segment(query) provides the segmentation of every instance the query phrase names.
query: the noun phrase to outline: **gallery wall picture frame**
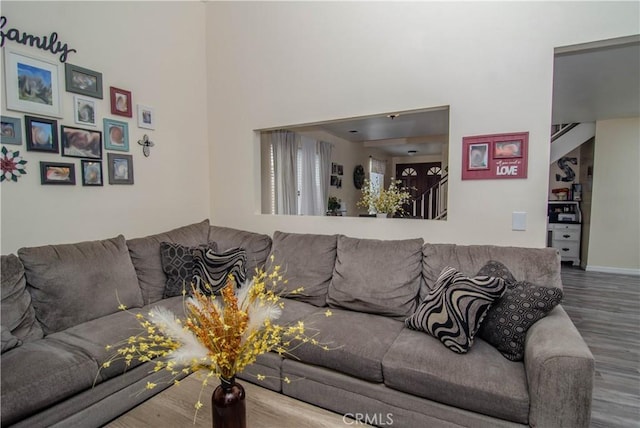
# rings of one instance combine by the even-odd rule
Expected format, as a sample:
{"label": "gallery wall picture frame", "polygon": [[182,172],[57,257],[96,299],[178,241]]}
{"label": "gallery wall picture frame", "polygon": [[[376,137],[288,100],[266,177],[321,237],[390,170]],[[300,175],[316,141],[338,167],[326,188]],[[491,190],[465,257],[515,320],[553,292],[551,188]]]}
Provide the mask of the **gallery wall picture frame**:
{"label": "gallery wall picture frame", "polygon": [[137,117],[138,127],[148,129],[155,130],[155,112],[153,108],[145,105],[137,104]]}
{"label": "gallery wall picture frame", "polygon": [[103,120],[104,140],[104,148],[107,150],[113,150],[127,152],[129,151],[129,137],[128,124],[127,122],[104,118]]}
{"label": "gallery wall picture frame", "polygon": [[69,157],[97,159],[102,159],[102,132],[97,130],[84,129],[68,126],[61,126],[61,152],[62,156]]}
{"label": "gallery wall picture frame", "polygon": [[82,186],[103,186],[102,162],[98,161],[83,159],[81,162],[81,166]]}
{"label": "gallery wall picture frame", "polygon": [[65,81],[66,91],[99,99],[103,99],[103,94],[102,73],[91,70],[71,64],[65,62]]}
{"label": "gallery wall picture frame", "polygon": [[13,110],[33,114],[59,118],[63,117],[63,106],[61,97],[62,77],[61,65],[51,60],[43,59],[5,47],[4,52],[5,81],[7,110]]}
{"label": "gallery wall picture frame", "polygon": [[75,95],[74,98],[74,121],[76,124],[88,126],[96,126],[97,110],[97,102],[93,99],[79,96]]}
{"label": "gallery wall picture frame", "polygon": [[40,161],[41,183],[43,185],[47,184],[58,185],[76,185],[75,172],[75,165],[72,163],[65,163]]}
{"label": "gallery wall picture frame", "polygon": [[22,127],[20,118],[11,117],[2,115],[0,118],[0,143],[3,144],[22,145]]}
{"label": "gallery wall picture frame", "polygon": [[122,184],[127,184],[132,185],[134,183],[133,159],[132,155],[119,154],[115,153],[107,153],[108,168],[109,184],[115,185]]}
{"label": "gallery wall picture frame", "polygon": [[132,95],[131,91],[126,90],[114,87],[110,87],[110,91],[111,111],[112,114],[131,118],[133,117],[132,110]]}
{"label": "gallery wall picture frame", "polygon": [[59,153],[58,130],[57,125],[57,121],[58,120],[31,116],[25,116],[25,125],[26,145],[27,151],[35,151],[42,152]]}
{"label": "gallery wall picture frame", "polygon": [[469,144],[468,149],[468,169],[473,170],[484,170],[489,169],[488,159],[489,151],[489,143],[483,143],[479,143]]}

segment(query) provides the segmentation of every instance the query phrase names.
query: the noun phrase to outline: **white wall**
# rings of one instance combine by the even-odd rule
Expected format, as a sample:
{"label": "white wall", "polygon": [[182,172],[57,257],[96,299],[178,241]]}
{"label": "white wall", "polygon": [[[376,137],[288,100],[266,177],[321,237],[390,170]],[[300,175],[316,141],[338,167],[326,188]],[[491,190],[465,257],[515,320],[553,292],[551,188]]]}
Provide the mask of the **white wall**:
{"label": "white wall", "polygon": [[[541,247],[545,245],[553,59],[553,47],[629,35],[638,33],[639,4],[598,2],[495,2],[423,2],[398,4],[393,2],[268,2],[215,2],[207,4],[207,31],[208,91],[212,178],[211,211],[214,223],[269,233],[277,229],[295,232],[339,233],[362,237],[397,238],[421,236],[431,242],[488,243]],[[365,218],[320,218],[260,215],[260,168],[259,140],[252,130],[443,105],[450,105],[449,216],[447,221],[382,220]],[[529,179],[461,181],[461,143],[463,136],[529,131]],[[512,211],[527,211],[527,232],[511,231]],[[219,184],[241,175],[231,186]]]}
{"label": "white wall", "polygon": [[596,129],[590,235],[587,270],[608,271],[640,275],[640,196],[640,118],[623,119],[600,121],[596,123]]}
{"label": "white wall", "polygon": [[[123,118],[110,115],[109,86],[132,90],[133,104],[142,103],[155,108],[157,125],[154,131],[139,129],[135,118],[124,118],[129,124],[130,152],[133,156],[135,182],[133,186],[108,184],[105,152],[103,158],[104,187],[82,187],[79,159],[26,151],[25,145],[5,147],[20,151],[27,161],[27,174],[16,183],[1,183],[1,206],[2,253],[15,252],[19,247],[111,237],[121,233],[128,237],[142,236],[208,218],[210,191],[207,127],[205,40],[205,4],[198,2],[21,2],[2,1],[2,14],[9,20],[3,31],[13,27],[37,35],[48,35],[55,30],[61,40],[78,51],[69,55],[69,63],[103,73],[104,100],[99,100],[98,123],[102,131],[102,117]],[[76,186],[44,186],[40,184],[39,164],[41,160],[60,162],[73,162],[76,166]],[[57,123],[74,126],[72,106],[73,94],[63,91],[65,117]],[[149,158],[144,157],[137,142],[146,132],[155,143]],[[39,57],[52,59],[57,57],[41,50],[6,41],[5,48],[17,47]],[[6,110],[3,90],[1,114],[23,118],[25,113]]]}

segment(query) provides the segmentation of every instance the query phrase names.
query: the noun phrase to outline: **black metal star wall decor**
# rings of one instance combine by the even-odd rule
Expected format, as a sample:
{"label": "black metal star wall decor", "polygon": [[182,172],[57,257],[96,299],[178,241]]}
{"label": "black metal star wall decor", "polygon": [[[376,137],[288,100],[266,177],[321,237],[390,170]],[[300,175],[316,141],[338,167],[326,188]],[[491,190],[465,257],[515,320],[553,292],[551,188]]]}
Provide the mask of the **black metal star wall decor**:
{"label": "black metal star wall decor", "polygon": [[144,156],[149,158],[150,152],[150,147],[153,147],[155,144],[151,141],[149,139],[148,135],[145,134],[141,140],[138,140],[138,145],[139,143],[142,147]]}

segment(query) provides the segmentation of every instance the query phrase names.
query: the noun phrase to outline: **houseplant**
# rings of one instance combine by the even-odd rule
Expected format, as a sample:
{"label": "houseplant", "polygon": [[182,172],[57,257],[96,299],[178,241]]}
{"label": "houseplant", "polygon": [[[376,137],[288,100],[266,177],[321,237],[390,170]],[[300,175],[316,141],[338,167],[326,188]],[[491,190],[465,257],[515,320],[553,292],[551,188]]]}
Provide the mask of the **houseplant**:
{"label": "houseplant", "polygon": [[339,199],[335,196],[330,196],[328,199],[328,212],[332,214],[332,215],[336,215],[341,206],[341,200]]}
{"label": "houseplant", "polygon": [[367,178],[362,189],[362,196],[357,205],[361,207],[369,209],[370,214],[372,211],[378,214],[386,214],[386,216],[392,216],[397,212],[404,212],[402,206],[413,199],[408,189],[401,187],[401,181],[391,178],[390,183],[388,188],[372,186],[370,181]]}

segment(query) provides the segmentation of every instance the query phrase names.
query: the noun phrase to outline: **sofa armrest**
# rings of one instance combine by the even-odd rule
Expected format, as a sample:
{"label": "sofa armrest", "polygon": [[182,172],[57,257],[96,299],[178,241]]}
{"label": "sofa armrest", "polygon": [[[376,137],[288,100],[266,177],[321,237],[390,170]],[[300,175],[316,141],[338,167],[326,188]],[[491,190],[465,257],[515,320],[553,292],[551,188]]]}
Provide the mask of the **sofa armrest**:
{"label": "sofa armrest", "polygon": [[533,427],[588,427],[590,422],[595,365],[594,357],[576,328],[560,304],[546,317],[535,323],[527,333],[524,362],[529,386],[530,402],[529,424]]}

